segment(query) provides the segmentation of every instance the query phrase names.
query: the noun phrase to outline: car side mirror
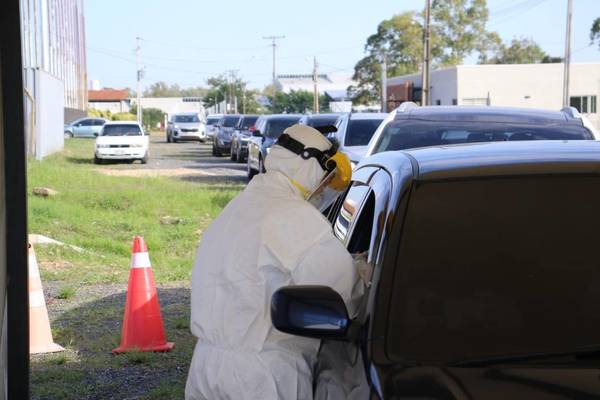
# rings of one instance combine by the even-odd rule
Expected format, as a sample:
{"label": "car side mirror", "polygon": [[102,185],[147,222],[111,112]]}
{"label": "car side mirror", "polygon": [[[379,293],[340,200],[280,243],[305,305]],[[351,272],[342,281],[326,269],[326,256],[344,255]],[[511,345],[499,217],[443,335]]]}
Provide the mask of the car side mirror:
{"label": "car side mirror", "polygon": [[255,130],[252,132],[252,136],[255,137],[263,137],[262,132],[261,134],[260,130]]}
{"label": "car side mirror", "polygon": [[96,138],[99,134],[98,133],[98,132],[95,132],[93,133]]}
{"label": "car side mirror", "polygon": [[342,340],[347,338],[347,334],[351,323],[344,303],[340,295],[329,286],[310,286],[286,286],[279,289],[273,294],[271,301],[271,319],[275,328],[283,332],[299,336],[323,339],[335,339]]}
{"label": "car side mirror", "polygon": [[76,127],[81,127],[82,125],[82,123],[78,123],[77,125],[76,123]]}

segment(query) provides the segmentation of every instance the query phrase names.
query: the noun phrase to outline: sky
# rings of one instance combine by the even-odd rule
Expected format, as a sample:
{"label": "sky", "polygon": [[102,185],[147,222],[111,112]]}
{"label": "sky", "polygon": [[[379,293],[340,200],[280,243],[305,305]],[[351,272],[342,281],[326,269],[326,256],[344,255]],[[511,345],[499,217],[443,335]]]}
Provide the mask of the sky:
{"label": "sky", "polygon": [[[272,80],[272,42],[263,37],[274,35],[286,37],[277,41],[277,74],[312,73],[313,57],[317,58],[320,73],[352,73],[354,65],[364,56],[364,45],[368,36],[376,32],[377,25],[383,20],[407,10],[423,11],[424,0],[305,0],[301,1],[269,0],[85,0],[85,13],[88,79],[99,81],[101,86],[114,88],[135,87],[136,71],[135,55],[136,37],[140,37],[141,64],[146,68],[142,88],[160,80],[185,87],[206,85],[206,79],[232,70],[254,88],[262,88]],[[490,13],[487,29],[497,31],[505,42],[521,37],[532,38],[550,55],[563,56],[567,0],[487,0]],[[590,45],[589,33],[593,20],[600,15],[600,0],[573,0],[572,62],[600,62],[600,48]],[[465,62],[473,64],[477,58],[471,57]]]}

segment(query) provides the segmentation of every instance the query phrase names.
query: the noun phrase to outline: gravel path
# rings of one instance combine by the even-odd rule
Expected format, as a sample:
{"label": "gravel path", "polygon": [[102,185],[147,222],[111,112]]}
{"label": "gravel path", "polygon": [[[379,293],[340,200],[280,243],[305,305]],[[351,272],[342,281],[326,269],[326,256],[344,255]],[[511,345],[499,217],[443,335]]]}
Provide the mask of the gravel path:
{"label": "gravel path", "polygon": [[185,180],[208,184],[218,182],[244,183],[246,178],[246,164],[230,161],[229,157],[216,157],[211,155],[211,145],[194,142],[166,143],[164,137],[156,136],[151,136],[150,153],[150,158],[147,164],[143,165],[138,162],[132,164],[122,163],[113,163],[97,168],[100,172],[112,175],[139,176],[175,176]]}

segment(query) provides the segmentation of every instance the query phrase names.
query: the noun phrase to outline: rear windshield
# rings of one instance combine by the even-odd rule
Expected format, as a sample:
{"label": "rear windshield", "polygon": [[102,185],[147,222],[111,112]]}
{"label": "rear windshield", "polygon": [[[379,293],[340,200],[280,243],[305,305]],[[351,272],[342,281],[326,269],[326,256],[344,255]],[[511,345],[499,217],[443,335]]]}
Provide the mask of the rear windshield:
{"label": "rear windshield", "polygon": [[102,133],[103,136],[142,136],[142,131],[138,125],[130,124],[115,125],[104,125]]}
{"label": "rear windshield", "polygon": [[224,117],[223,120],[222,126],[227,127],[231,127],[235,126],[238,122],[240,118],[239,116],[226,116],[228,117]]}
{"label": "rear windshield", "polygon": [[293,118],[282,118],[274,119],[267,121],[267,125],[266,129],[265,136],[276,139],[282,134],[285,129],[299,122],[298,116]]}
{"label": "rear windshield", "polygon": [[257,116],[253,117],[243,117],[240,128],[243,129],[247,129],[255,125],[256,122],[258,118]]}
{"label": "rear windshield", "polygon": [[576,140],[593,139],[591,134],[584,126],[562,125],[547,125],[539,126],[524,124],[478,122],[452,122],[405,120],[396,120],[389,123],[385,128],[374,149],[374,153],[385,151],[453,144],[498,141],[554,140]]}
{"label": "rear windshield", "polygon": [[200,121],[197,115],[176,115],[174,118],[174,122],[185,123],[189,123],[198,122]]}
{"label": "rear windshield", "polygon": [[218,117],[208,117],[206,121],[206,124],[209,125],[213,125],[217,124],[220,118]]}
{"label": "rear windshield", "polygon": [[368,144],[378,126],[379,126],[383,119],[383,118],[379,119],[350,120],[345,139],[344,146],[364,146]]}
{"label": "rear windshield", "polygon": [[335,125],[339,117],[340,116],[315,116],[311,117],[308,117],[306,125],[307,124],[308,126],[315,127],[333,125]]}
{"label": "rear windshield", "polygon": [[399,246],[392,298],[390,303],[386,349],[391,358],[449,362],[467,359],[520,355],[535,353],[568,352],[600,343],[600,262],[597,231],[600,224],[600,176],[573,176],[567,177],[529,177],[422,183],[413,188]]}

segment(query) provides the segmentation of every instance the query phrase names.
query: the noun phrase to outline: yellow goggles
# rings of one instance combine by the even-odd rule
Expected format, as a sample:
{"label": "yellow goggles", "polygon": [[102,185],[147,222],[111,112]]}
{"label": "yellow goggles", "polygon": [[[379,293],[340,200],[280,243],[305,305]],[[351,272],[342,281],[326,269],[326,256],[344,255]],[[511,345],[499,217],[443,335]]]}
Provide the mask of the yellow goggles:
{"label": "yellow goggles", "polygon": [[327,160],[326,164],[329,170],[331,166],[327,164],[332,162],[335,163],[335,167],[334,176],[329,184],[331,188],[337,191],[343,191],[350,183],[352,175],[352,169],[350,161],[346,154],[342,153],[338,151],[331,157]]}

